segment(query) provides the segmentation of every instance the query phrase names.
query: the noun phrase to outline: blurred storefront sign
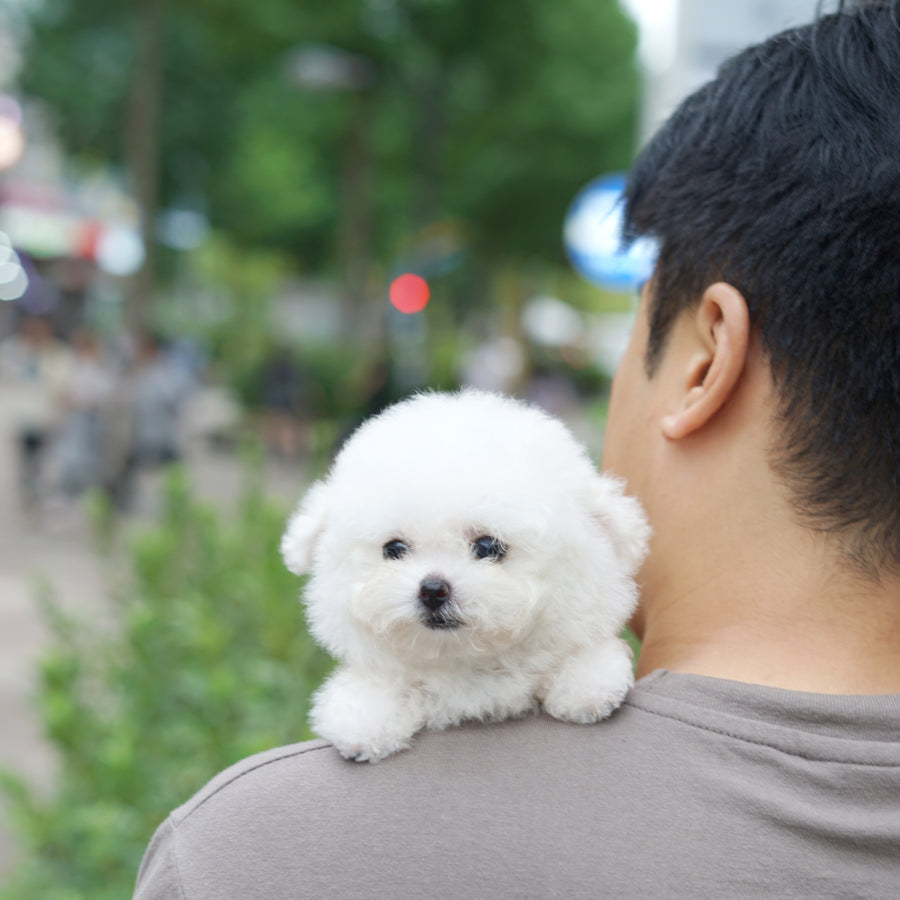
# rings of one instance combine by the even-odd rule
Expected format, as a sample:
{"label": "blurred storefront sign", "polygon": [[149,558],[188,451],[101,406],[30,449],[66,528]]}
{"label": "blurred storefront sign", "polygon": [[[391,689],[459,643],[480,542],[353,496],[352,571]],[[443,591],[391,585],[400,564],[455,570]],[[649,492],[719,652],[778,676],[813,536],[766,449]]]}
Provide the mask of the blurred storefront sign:
{"label": "blurred storefront sign", "polygon": [[8,235],[15,246],[37,259],[73,258],[95,263],[102,271],[112,275],[125,276],[131,274],[143,259],[144,251],[135,216],[127,214],[131,206],[124,196],[110,210],[107,204],[92,204],[76,191],[68,190],[64,184],[31,182],[10,178],[0,190],[0,229]]}
{"label": "blurred storefront sign", "polygon": [[0,228],[10,236],[16,245],[38,258],[69,256],[93,256],[93,249],[96,242],[97,223],[64,209],[47,209],[12,203],[4,203],[0,208]]}
{"label": "blurred storefront sign", "polygon": [[75,170],[58,143],[52,124],[39,104],[19,102],[13,97],[0,94],[0,170],[8,157],[4,142],[8,136],[4,123],[19,130],[23,149],[7,167],[0,185],[0,231],[7,234],[13,246],[36,261],[71,260],[89,264],[108,274],[129,275],[143,258],[145,252],[139,231],[139,215],[136,203],[113,170],[99,167],[89,171]]}
{"label": "blurred storefront sign", "polygon": [[44,207],[12,202],[3,202],[0,206],[0,230],[8,234],[15,246],[38,258],[76,258],[94,262],[104,271],[110,274],[123,276],[133,273],[143,258],[143,245],[135,226],[100,221],[64,207]]}

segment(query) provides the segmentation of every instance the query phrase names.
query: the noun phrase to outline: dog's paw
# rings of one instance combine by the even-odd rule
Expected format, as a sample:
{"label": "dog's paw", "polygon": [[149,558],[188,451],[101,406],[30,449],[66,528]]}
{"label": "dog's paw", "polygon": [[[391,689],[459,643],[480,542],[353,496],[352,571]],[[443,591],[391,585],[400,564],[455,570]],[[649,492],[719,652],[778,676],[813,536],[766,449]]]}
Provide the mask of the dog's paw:
{"label": "dog's paw", "polygon": [[382,728],[377,728],[365,734],[361,728],[353,734],[345,734],[341,736],[332,736],[331,742],[344,758],[352,761],[376,763],[385,758],[409,747],[412,741],[413,733],[407,733],[401,734],[394,730]]}
{"label": "dog's paw", "polygon": [[409,746],[413,736],[423,725],[423,713],[414,693],[388,683],[357,675],[347,670],[338,670],[325,684],[314,699],[311,715],[312,727],[317,734],[330,741],[345,758],[361,762],[376,762]]}
{"label": "dog's paw", "polygon": [[616,638],[608,641],[597,647],[586,649],[568,658],[548,679],[543,691],[542,704],[546,712],[557,719],[582,724],[590,724],[606,718],[622,704],[634,681],[631,650],[625,642]]}

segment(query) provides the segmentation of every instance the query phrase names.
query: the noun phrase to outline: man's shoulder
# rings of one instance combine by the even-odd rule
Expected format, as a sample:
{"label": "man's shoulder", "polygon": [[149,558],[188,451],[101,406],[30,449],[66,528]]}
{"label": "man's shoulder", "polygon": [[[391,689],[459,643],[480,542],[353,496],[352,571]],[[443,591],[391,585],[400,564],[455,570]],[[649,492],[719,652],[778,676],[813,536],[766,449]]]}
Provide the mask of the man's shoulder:
{"label": "man's shoulder", "polygon": [[218,773],[188,800],[172,812],[170,819],[177,825],[209,802],[227,802],[230,795],[240,791],[246,786],[255,786],[268,780],[279,779],[287,769],[305,769],[311,771],[327,755],[335,752],[329,742],[317,739],[273,748],[241,759]]}
{"label": "man's shoulder", "polygon": [[[900,708],[900,698],[836,698],[794,694],[662,673],[641,680],[619,711],[597,725],[571,725],[540,715],[494,723],[475,723],[417,735],[411,747],[376,764],[349,762],[323,740],[274,749],[248,758],[217,775],[160,828],[144,859],[136,898],[151,900],[240,896],[246,900],[332,896],[497,897],[595,896],[598,882],[610,896],[668,896],[675,879],[684,881],[684,896],[740,895],[766,858],[779,896],[805,895],[825,856],[842,847],[842,865],[867,896],[880,896],[872,873],[895,870],[897,829],[892,800],[900,783],[900,746],[892,736]],[[787,840],[779,822],[818,822],[826,809],[834,833],[811,861],[805,840]],[[884,854],[873,862],[853,856],[863,833],[869,854]],[[711,856],[715,861],[717,876],[707,883],[704,873]],[[830,880],[818,895],[842,895]],[[769,804],[764,828],[759,813],[760,797]],[[653,848],[654,867],[644,866],[648,846]]]}
{"label": "man's shoulder", "polygon": [[411,747],[375,764],[348,761],[326,740],[314,740],[276,748],[246,758],[219,773],[189,800],[173,812],[170,820],[177,826],[213,811],[217,821],[228,807],[242,810],[242,816],[255,809],[262,814],[264,806],[282,808],[287,804],[316,810],[324,797],[333,800],[348,793],[374,801],[402,805],[404,796],[420,798],[423,790],[433,795],[444,784],[452,784],[455,793],[470,787],[480,791],[500,772],[530,770],[538,760],[545,771],[551,771],[556,763],[570,767],[573,750],[577,745],[603,743],[610,732],[617,731],[621,743],[623,715],[618,713],[608,721],[592,726],[571,725],[540,714],[498,722],[471,722],[441,731],[424,731],[416,736]]}
{"label": "man's shoulder", "polygon": [[[410,748],[374,764],[346,761],[329,742],[317,740],[274,749],[245,759],[218,774],[161,825],[144,858],[135,897],[144,900],[238,896],[245,898],[409,896],[476,896],[487,880],[496,884],[491,896],[549,896],[556,867],[581,851],[571,834],[585,832],[597,815],[596,798],[608,792],[601,787],[623,781],[618,771],[637,742],[627,738],[629,709],[624,709],[594,726],[571,725],[540,715],[494,723],[474,723],[417,735]],[[522,875],[501,860],[522,855],[541,835],[542,853],[555,860],[550,868],[532,861],[534,887],[522,893]],[[581,896],[590,896],[586,880]]]}
{"label": "man's shoulder", "polygon": [[868,705],[856,699],[797,694],[693,676],[675,676],[659,671],[639,681],[623,706],[607,720],[588,726],[561,722],[542,714],[498,722],[472,722],[438,732],[426,731],[415,736],[411,747],[375,764],[346,761],[327,741],[317,740],[281,747],[247,758],[220,773],[172,815],[173,825],[224,821],[234,809],[241,820],[295,818],[298,810],[323,822],[357,808],[363,818],[373,809],[389,810],[409,821],[431,814],[445,815],[463,804],[468,809],[490,803],[511,813],[542,794],[569,801],[569,812],[582,802],[585,787],[601,790],[608,801],[631,806],[644,800],[648,784],[668,784],[674,771],[683,785],[695,778],[702,784],[711,766],[723,765],[722,746],[729,746],[744,756],[765,754],[766,748],[807,759],[858,765],[898,765],[894,728],[900,698],[882,698]]}

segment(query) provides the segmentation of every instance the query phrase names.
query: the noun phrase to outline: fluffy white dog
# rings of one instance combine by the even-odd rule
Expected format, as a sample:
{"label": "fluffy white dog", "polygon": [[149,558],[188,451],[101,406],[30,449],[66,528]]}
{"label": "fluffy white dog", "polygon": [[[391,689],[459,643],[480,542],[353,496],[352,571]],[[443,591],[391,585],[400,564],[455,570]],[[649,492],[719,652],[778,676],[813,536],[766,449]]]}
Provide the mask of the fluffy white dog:
{"label": "fluffy white dog", "polygon": [[522,715],[541,704],[550,715],[570,722],[591,723],[608,716],[622,702],[633,681],[631,651],[618,636],[638,598],[633,576],[646,552],[650,530],[638,502],[624,495],[620,483],[597,473],[586,452],[564,425],[535,408],[499,395],[468,391],[455,394],[422,394],[394,406],[362,425],[343,447],[326,479],[313,485],[290,520],[282,542],[283,557],[292,572],[311,575],[304,593],[311,633],[341,663],[314,698],[311,720],[315,731],[332,742],[345,757],[374,762],[408,746],[421,728],[440,729],[467,719],[497,719]]}

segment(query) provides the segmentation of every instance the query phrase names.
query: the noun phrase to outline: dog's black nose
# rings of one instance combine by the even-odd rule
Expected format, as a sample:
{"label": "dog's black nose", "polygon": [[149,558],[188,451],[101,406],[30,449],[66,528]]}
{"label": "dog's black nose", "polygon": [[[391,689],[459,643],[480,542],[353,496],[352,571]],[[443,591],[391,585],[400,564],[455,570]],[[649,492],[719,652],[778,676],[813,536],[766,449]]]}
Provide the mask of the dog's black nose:
{"label": "dog's black nose", "polygon": [[449,599],[451,591],[449,584],[445,581],[440,579],[427,579],[420,584],[419,599],[425,606],[433,611],[438,610]]}

